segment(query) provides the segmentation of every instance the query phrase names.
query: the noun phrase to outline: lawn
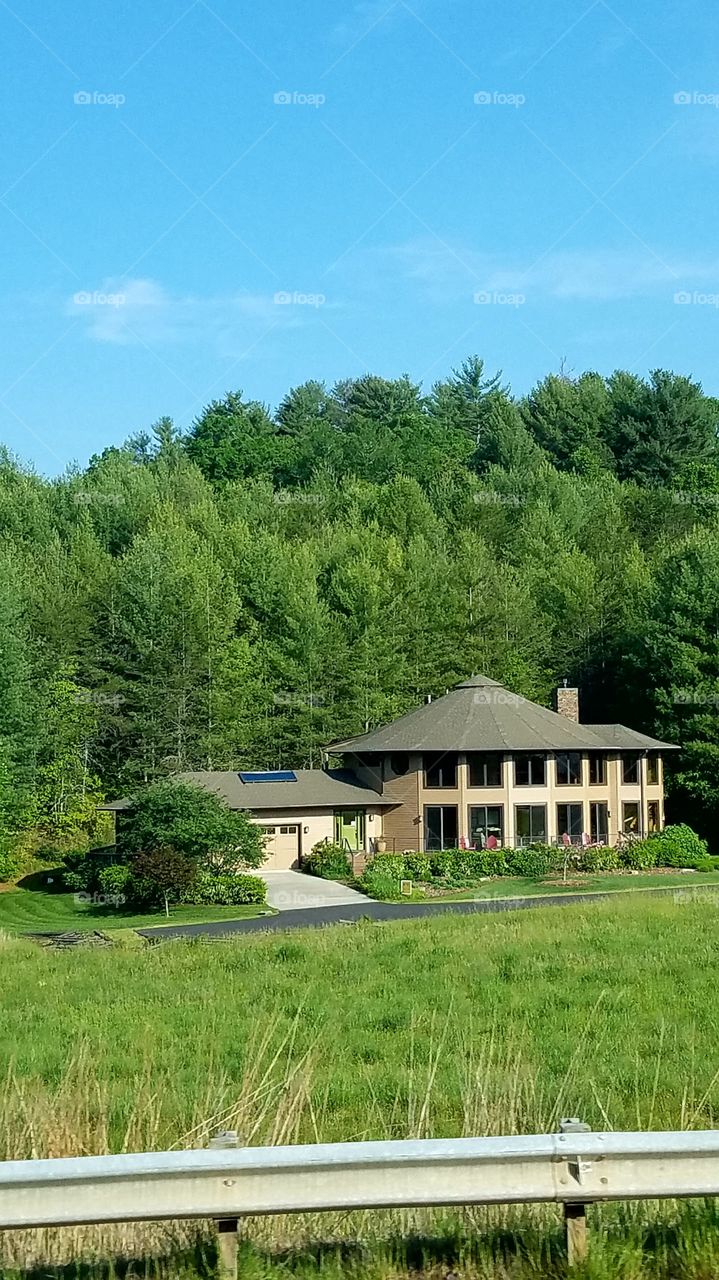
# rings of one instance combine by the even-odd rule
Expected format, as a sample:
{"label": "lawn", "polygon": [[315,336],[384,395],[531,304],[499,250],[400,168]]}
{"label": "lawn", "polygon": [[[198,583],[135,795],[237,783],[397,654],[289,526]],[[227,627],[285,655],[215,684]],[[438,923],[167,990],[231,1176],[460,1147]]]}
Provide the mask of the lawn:
{"label": "lawn", "polygon": [[78,902],[72,893],[55,893],[39,890],[17,887],[0,893],[0,929],[13,934],[97,930],[106,932],[167,924],[194,923],[250,917],[260,914],[276,914],[271,908],[254,906],[210,907],[196,906],[171,906],[169,920],[163,912],[137,913],[110,906],[103,906]]}
{"label": "lawn", "polygon": [[[604,892],[639,892],[643,890],[719,886],[719,872],[666,872],[661,874],[649,872],[633,874],[626,872],[622,874],[602,873],[571,873],[566,884],[555,876],[549,878],[497,877],[464,889],[448,889],[444,892],[425,895],[418,884],[414,885],[413,898],[417,900],[454,901],[500,898]],[[402,896],[395,901],[407,901]]]}
{"label": "lawn", "polygon": [[[235,1127],[248,1143],[342,1140],[553,1131],[562,1115],[579,1115],[595,1128],[705,1128],[719,1122],[719,996],[717,992],[719,897],[689,894],[666,898],[647,895],[555,911],[417,920],[236,939],[216,944],[176,942],[142,951],[49,952],[12,938],[2,944],[0,1139],[4,1158],[202,1145],[217,1126]],[[445,1257],[427,1276],[533,1277],[564,1274],[554,1209],[442,1215],[403,1214],[248,1222],[253,1247],[243,1273],[256,1278],[318,1274],[311,1240],[360,1240],[366,1253],[327,1251],[320,1275],[406,1276],[410,1261]],[[708,1208],[672,1235],[675,1209],[602,1208],[595,1276],[709,1277],[719,1273],[716,1224]],[[147,1225],[67,1237],[55,1232],[37,1242],[37,1261],[96,1244],[104,1253],[158,1254],[193,1236]],[[643,1233],[650,1222],[662,1249],[645,1272],[640,1261]],[[2,1240],[3,1259],[28,1258],[28,1237],[11,1233]],[[164,1275],[203,1275],[204,1261],[183,1272],[178,1254]],[[408,1258],[390,1240],[419,1233]],[[680,1247],[693,1231],[699,1243],[689,1259]],[[520,1238],[523,1257],[511,1259]],[[478,1228],[491,1234],[479,1245]]]}

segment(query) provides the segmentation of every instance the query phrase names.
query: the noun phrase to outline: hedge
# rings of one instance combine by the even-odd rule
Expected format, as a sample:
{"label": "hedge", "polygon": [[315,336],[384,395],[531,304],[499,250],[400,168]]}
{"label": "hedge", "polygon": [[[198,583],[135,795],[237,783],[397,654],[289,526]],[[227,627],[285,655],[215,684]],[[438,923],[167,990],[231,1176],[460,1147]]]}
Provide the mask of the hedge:
{"label": "hedge", "polygon": [[352,873],[349,857],[341,845],[327,841],[323,841],[314,845],[310,853],[303,859],[302,870],[308,874],[327,879],[346,879],[351,877]]}

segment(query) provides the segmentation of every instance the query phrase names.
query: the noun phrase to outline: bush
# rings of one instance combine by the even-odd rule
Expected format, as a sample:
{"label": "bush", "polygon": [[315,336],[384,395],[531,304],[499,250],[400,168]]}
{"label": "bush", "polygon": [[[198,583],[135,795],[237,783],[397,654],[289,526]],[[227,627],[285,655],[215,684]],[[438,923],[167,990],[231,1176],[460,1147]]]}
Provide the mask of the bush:
{"label": "bush", "polygon": [[375,856],[368,864],[359,882],[361,887],[372,897],[382,900],[394,898],[400,896],[402,879],[411,878],[407,873],[406,862],[406,856],[393,854],[381,854]]}
{"label": "bush", "polygon": [[653,836],[649,839],[629,841],[618,850],[619,863],[622,867],[633,870],[646,870],[656,865],[657,846]]}
{"label": "bush", "polygon": [[126,864],[112,864],[103,867],[96,876],[100,892],[108,898],[120,898],[124,899],[128,896],[131,873],[130,867]]}
{"label": "bush", "polygon": [[266,902],[267,887],[265,881],[258,876],[248,875],[214,875],[208,872],[201,872],[183,896],[183,901],[197,905],[235,905],[262,904]]}
{"label": "bush", "polygon": [[644,843],[656,851],[655,859],[656,865],[665,867],[688,868],[696,867],[698,861],[707,856],[707,844],[686,824],[668,825],[663,831],[650,834]]}
{"label": "bush", "polygon": [[156,848],[136,854],[130,865],[130,875],[126,885],[129,896],[139,905],[164,905],[167,911],[170,902],[181,901],[192,888],[198,873],[195,861],[170,846]]}
{"label": "bush", "polygon": [[579,855],[578,862],[578,869],[583,872],[595,872],[615,870],[620,866],[619,852],[614,846],[590,846],[583,847],[577,851]]}
{"label": "bush", "polygon": [[432,876],[430,860],[428,856],[420,853],[411,852],[407,852],[402,855],[405,869],[404,878],[408,878],[418,882],[427,882],[431,880]]}
{"label": "bush", "polygon": [[506,850],[506,860],[507,874],[530,878],[541,878],[551,872],[562,869],[564,865],[564,851],[553,846],[540,844]]}
{"label": "bush", "polygon": [[315,845],[310,854],[303,859],[302,870],[308,874],[327,879],[348,879],[352,874],[350,862],[347,852],[337,843],[326,841]]}
{"label": "bush", "polygon": [[719,870],[719,857],[707,855],[697,861],[696,866],[696,870],[702,872],[713,872]]}
{"label": "bush", "polygon": [[92,858],[85,853],[74,852],[66,855],[61,872],[64,887],[71,892],[86,892],[93,893],[100,890],[99,877],[103,864],[96,858]]}

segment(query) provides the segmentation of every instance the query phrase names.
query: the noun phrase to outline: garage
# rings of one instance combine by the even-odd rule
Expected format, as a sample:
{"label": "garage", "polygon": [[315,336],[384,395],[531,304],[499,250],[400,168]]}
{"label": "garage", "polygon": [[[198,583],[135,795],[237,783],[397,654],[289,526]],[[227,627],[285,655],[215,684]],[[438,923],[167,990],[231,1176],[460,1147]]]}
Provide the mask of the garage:
{"label": "garage", "polygon": [[288,870],[298,866],[299,860],[299,840],[300,828],[298,824],[285,824],[273,826],[262,823],[262,829],[267,838],[265,846],[267,858],[263,865],[261,870]]}

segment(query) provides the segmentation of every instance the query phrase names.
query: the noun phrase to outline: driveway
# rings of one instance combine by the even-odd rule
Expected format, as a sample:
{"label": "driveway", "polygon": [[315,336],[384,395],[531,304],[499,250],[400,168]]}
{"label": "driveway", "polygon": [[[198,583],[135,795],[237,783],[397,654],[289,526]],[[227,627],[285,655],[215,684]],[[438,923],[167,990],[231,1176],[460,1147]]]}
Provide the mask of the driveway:
{"label": "driveway", "polygon": [[255,872],[267,883],[267,903],[281,912],[362,904],[367,905],[369,900],[362,894],[337,882],[323,879],[294,871],[269,871]]}

